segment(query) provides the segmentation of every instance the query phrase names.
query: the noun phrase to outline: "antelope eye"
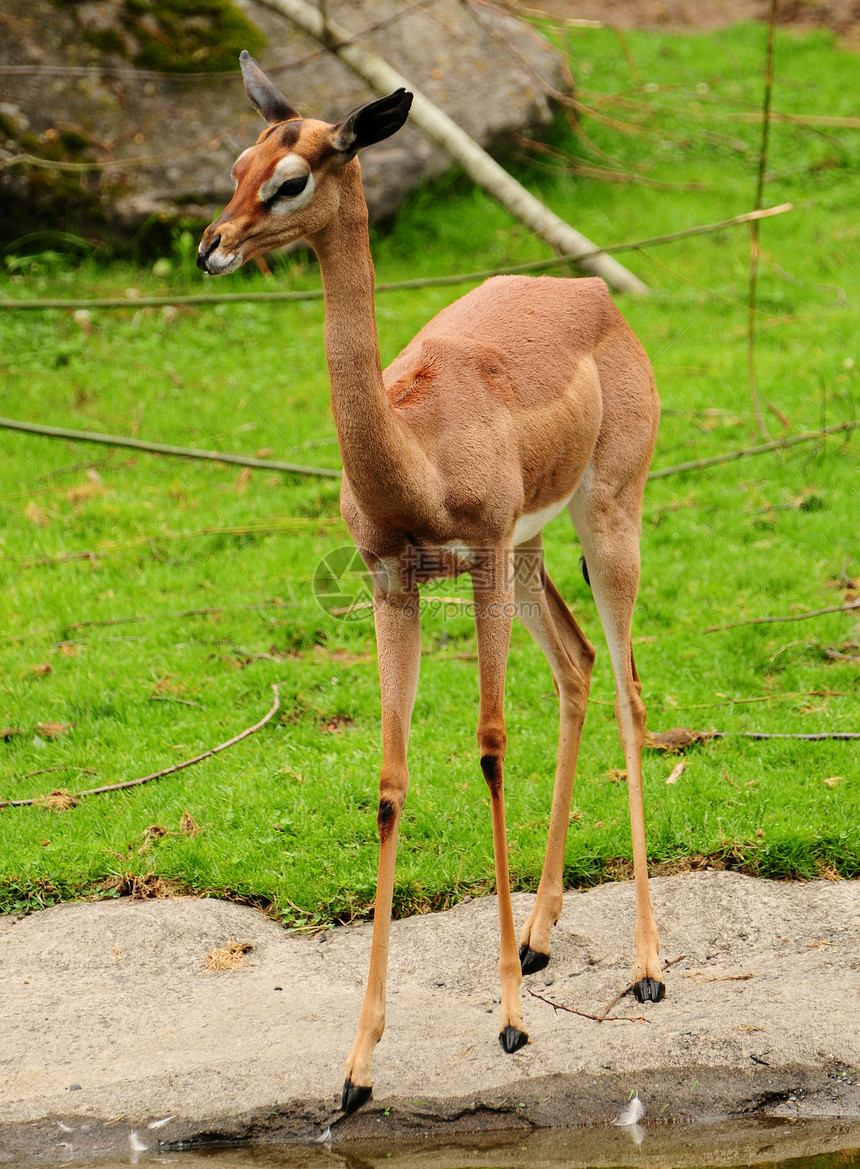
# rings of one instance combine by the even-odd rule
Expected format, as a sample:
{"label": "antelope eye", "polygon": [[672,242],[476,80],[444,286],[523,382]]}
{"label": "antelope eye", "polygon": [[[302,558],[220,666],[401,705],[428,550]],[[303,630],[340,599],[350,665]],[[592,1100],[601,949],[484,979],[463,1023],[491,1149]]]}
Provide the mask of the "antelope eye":
{"label": "antelope eye", "polygon": [[294,197],[301,193],[307,185],[308,179],[308,175],[301,175],[289,179],[280,185],[272,198],[275,199],[285,197]]}

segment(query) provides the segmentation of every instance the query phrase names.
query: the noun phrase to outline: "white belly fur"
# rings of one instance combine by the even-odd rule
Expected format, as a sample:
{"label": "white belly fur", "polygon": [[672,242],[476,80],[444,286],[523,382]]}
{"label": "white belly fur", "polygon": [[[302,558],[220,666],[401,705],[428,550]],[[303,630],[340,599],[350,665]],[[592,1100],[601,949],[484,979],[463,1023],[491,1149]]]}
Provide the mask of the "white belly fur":
{"label": "white belly fur", "polygon": [[513,545],[516,546],[531,539],[541,531],[545,525],[557,515],[568,503],[568,499],[564,499],[531,513],[523,514],[517,522],[513,535]]}

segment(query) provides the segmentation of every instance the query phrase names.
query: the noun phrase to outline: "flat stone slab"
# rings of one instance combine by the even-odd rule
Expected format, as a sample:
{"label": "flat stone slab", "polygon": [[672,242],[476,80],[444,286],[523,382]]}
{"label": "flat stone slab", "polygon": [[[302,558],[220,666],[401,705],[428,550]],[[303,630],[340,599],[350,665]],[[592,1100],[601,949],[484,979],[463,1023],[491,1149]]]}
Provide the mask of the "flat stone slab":
{"label": "flat stone slab", "polygon": [[[313,937],[291,933],[253,909],[213,899],[119,900],[58,906],[26,917],[0,918],[0,1163],[23,1155],[128,1151],[132,1131],[148,1146],[215,1139],[316,1139],[333,1123],[336,1141],[611,1123],[636,1090],[646,1107],[643,1126],[744,1116],[860,1118],[860,882],[771,883],[722,871],[652,879],[652,899],[666,960],[686,956],[668,969],[666,1001],[643,1005],[626,996],[603,1023],[592,1019],[632,977],[634,890],[629,882],[568,894],[547,969],[523,980],[523,999],[530,1044],[512,1056],[498,1045],[497,912],[495,897],[467,901],[446,912],[393,923],[387,1029],[374,1057],[374,1099],[348,1119],[338,1113],[344,1061],[354,1037],[369,959],[371,925],[341,927]],[[244,968],[207,973],[206,955],[231,942],[250,943]],[[514,896],[516,921],[524,921],[534,897]]]}

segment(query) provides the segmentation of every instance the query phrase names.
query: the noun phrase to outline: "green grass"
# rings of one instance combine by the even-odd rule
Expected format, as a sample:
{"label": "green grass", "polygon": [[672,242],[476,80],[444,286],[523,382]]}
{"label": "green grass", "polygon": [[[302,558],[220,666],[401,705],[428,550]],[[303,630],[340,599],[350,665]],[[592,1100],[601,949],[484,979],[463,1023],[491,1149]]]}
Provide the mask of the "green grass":
{"label": "green grass", "polygon": [[[138,455],[0,431],[0,574],[0,725],[23,731],[0,742],[1,799],[130,779],[192,756],[255,722],[270,705],[270,683],[281,682],[282,713],[261,732],[212,760],[133,791],[91,798],[64,813],[40,806],[0,810],[0,909],[15,910],[129,885],[130,875],[162,877],[192,889],[269,905],[286,922],[319,924],[369,913],[375,879],[379,706],[372,622],[336,620],[313,599],[313,574],[324,556],[349,543],[332,482]],[[856,436],[651,482],[645,500],[642,583],[633,636],[652,731],[676,726],[797,733],[859,730],[857,664],[827,657],[827,646],[855,656],[860,635],[856,613],[707,632],[710,625],[839,605],[859,575]],[[73,313],[58,311],[2,314],[2,413],[33,421],[338,466],[323,354],[320,303]],[[765,28],[745,25],[705,36],[629,35],[635,75],[612,33],[596,30],[568,34],[586,113],[576,138],[560,117],[550,141],[566,157],[670,186],[602,181],[546,167],[546,158],[511,161],[516,173],[586,235],[605,243],[639,239],[748,211],[754,198],[760,126],[743,118],[761,104]],[[756,364],[760,391],[797,432],[860,416],[857,205],[860,132],[849,127],[773,124],[765,202],[793,201],[795,211],[762,224]],[[690,748],[681,780],[664,784],[674,760],[647,751],[645,774],[649,853],[655,866],[715,860],[770,877],[860,876],[860,752],[855,742],[728,738]],[[748,233],[741,228],[628,255],[654,294],[621,305],[652,357],[665,411],[654,466],[716,454],[756,440],[747,377]],[[492,886],[491,829],[474,736],[478,700],[473,631],[467,618],[428,603],[396,893],[397,912],[422,910]],[[599,650],[579,769],[567,858],[567,880],[582,885],[625,873],[630,849],[625,787],[611,773],[623,764],[612,712],[612,674],[571,527],[562,516],[545,531],[549,570]],[[380,282],[544,257],[546,247],[454,174],[413,195],[390,233],[373,241]],[[557,712],[549,670],[524,630],[515,628],[509,665],[507,800],[513,882],[533,888],[540,873],[554,766]],[[173,256],[154,271],[66,256],[60,243],[10,254],[1,294],[14,297],[198,291],[191,239],[178,235]],[[774,110],[804,116],[853,116],[857,57],[838,51],[826,34],[778,36]],[[459,288],[379,295],[379,329],[386,362]],[[315,268],[291,259],[277,266],[277,286],[314,287]],[[250,269],[217,289],[263,288],[263,278]],[[36,727],[52,721],[71,729],[52,739]],[[203,828],[194,836],[180,830],[185,811]]]}

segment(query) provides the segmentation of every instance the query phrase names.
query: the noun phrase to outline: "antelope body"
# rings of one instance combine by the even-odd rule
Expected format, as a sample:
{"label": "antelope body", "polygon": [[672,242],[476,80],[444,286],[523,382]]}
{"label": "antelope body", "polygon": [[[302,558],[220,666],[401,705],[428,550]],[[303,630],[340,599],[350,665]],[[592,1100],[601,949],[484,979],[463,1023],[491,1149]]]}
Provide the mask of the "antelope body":
{"label": "antelope body", "polygon": [[[360,108],[336,125],[301,117],[246,52],[240,57],[246,92],[269,126],[233,166],[236,194],[203,236],[197,264],[212,275],[232,271],[253,257],[304,236],[319,257],[326,305],[325,342],[332,406],[344,468],[341,513],[374,580],[374,610],[381,686],[383,751],[378,812],[380,854],[369,977],[355,1043],[346,1063],[342,1107],[351,1112],[371,1096],[371,1054],[384,1029],[387,962],[398,826],[408,786],[407,745],[420,661],[419,584],[440,577],[470,573],[473,585],[480,695],[477,731],[481,767],[490,791],[500,926],[500,1042],[511,1053],[528,1041],[519,996],[521,976],[541,969],[549,960],[551,930],[562,910],[564,852],[574,776],[594,653],[542,564],[541,530],[545,523],[567,506],[580,540],[616,678],[616,712],[627,771],[637,904],[634,975],[636,997],[658,1001],[664,992],[647,879],[641,762],[645,717],[631,646],[631,617],[638,585],[642,495],[657,431],[659,403],[648,359],[600,280],[496,276],[449,306],[426,324],[383,374],[374,315],[374,280],[357,151],[399,130],[407,116],[412,96],[402,90]],[[506,734],[503,708],[506,663],[513,615],[521,618],[550,663],[561,706],[558,757],[545,863],[533,910],[516,938],[510,897],[503,787]]]}

